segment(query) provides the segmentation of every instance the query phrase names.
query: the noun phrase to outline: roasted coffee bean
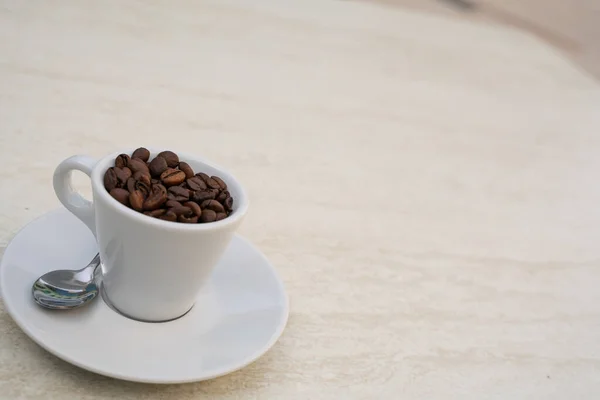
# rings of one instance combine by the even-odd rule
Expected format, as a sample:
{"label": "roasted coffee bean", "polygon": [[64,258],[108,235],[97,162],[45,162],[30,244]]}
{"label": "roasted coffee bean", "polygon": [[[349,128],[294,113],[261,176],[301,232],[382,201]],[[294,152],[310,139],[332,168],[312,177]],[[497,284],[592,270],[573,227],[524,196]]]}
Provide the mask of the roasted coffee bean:
{"label": "roasted coffee bean", "polygon": [[151,192],[144,202],[143,209],[149,211],[154,210],[158,208],[164,204],[167,200],[167,191],[165,187],[160,184],[155,184],[157,185],[152,185]]}
{"label": "roasted coffee bean", "polygon": [[203,190],[207,189],[207,186],[205,182],[200,177],[196,176],[193,177],[186,180],[187,184],[187,185],[191,190],[196,191]]}
{"label": "roasted coffee bean", "polygon": [[139,190],[135,190],[129,194],[129,202],[132,208],[137,211],[142,211],[145,198],[144,194]]}
{"label": "roasted coffee bean", "polygon": [[216,181],[219,185],[221,190],[225,190],[227,189],[227,185],[226,184],[220,177],[216,176],[212,176],[211,178]]}
{"label": "roasted coffee bean", "polygon": [[149,216],[157,218],[162,215],[166,213],[167,210],[163,209],[155,209],[157,210],[148,211],[144,212],[144,214]]}
{"label": "roasted coffee bean", "polygon": [[202,203],[201,207],[203,210],[207,209],[215,211],[216,213],[225,212],[225,210],[222,204],[215,200],[206,200],[206,201]]}
{"label": "roasted coffee bean", "polygon": [[127,180],[132,176],[132,173],[130,169],[126,167],[122,168],[115,167],[115,169],[114,170],[118,180],[118,186],[121,187],[125,187],[126,185]]}
{"label": "roasted coffee bean", "polygon": [[216,221],[218,221],[226,218],[227,216],[228,215],[224,212],[220,212],[222,213],[217,213],[216,216]]}
{"label": "roasted coffee bean", "polygon": [[[217,189],[206,189],[208,190],[199,191],[204,193],[206,193],[201,196],[208,198],[206,199],[216,199],[217,195],[219,194],[219,190]],[[201,203],[199,200],[199,204]],[[207,196],[209,197],[206,197]]]}
{"label": "roasted coffee bean", "polygon": [[150,192],[150,185],[141,180],[137,181],[133,178],[129,178],[126,185],[127,189],[130,193],[132,193],[137,190],[140,190],[144,196],[145,197],[147,197]]}
{"label": "roasted coffee bean", "polygon": [[168,208],[181,207],[182,205],[179,201],[173,200],[168,200],[165,204],[166,207]]}
{"label": "roasted coffee bean", "polygon": [[145,162],[140,159],[136,158],[133,158],[129,160],[128,166],[134,174],[135,173],[140,171],[143,172],[148,173],[150,172],[148,167]]}
{"label": "roasted coffee bean", "polygon": [[213,207],[211,208],[218,213],[220,212],[225,213],[226,211],[226,210],[223,205],[219,202],[215,200],[209,208]]}
{"label": "roasted coffee bean", "polygon": [[233,199],[232,197],[228,197],[224,202],[224,206],[227,211],[231,211],[233,206]]}
{"label": "roasted coffee bean", "polygon": [[139,171],[133,174],[133,178],[137,181],[138,181],[142,182],[149,186],[151,185],[151,178],[150,174],[142,171]]}
{"label": "roasted coffee bean", "polygon": [[210,188],[219,190],[221,187],[219,183],[215,180],[212,178],[208,178],[206,181],[206,183]]}
{"label": "roasted coffee bean", "polygon": [[150,172],[153,177],[159,177],[168,167],[166,160],[163,157],[157,156],[150,162],[149,167]]}
{"label": "roasted coffee bean", "polygon": [[200,217],[200,221],[205,223],[210,222],[214,222],[216,219],[216,213],[212,210],[208,210],[208,209],[202,211],[202,215]]}
{"label": "roasted coffee bean", "polygon": [[136,158],[140,159],[145,162],[147,162],[150,156],[150,151],[143,147],[140,147],[134,151],[131,157],[132,158]]}
{"label": "roasted coffee bean", "polygon": [[191,178],[194,176],[194,172],[193,170],[188,163],[184,162],[179,162],[179,169],[185,173],[186,174],[186,178]]}
{"label": "roasted coffee bean", "polygon": [[115,173],[115,168],[109,168],[106,172],[104,176],[104,185],[106,190],[110,192],[111,191],[118,186],[119,183],[116,172]]}
{"label": "roasted coffee bean", "polygon": [[170,186],[168,190],[169,194],[173,194],[173,198],[174,200],[182,202],[183,201],[187,201],[189,198],[190,193],[189,190],[180,186]]}
{"label": "roasted coffee bean", "polygon": [[222,190],[216,198],[216,200],[223,204],[225,200],[229,197],[230,197],[230,195],[229,191],[225,190],[223,192]]}
{"label": "roasted coffee bean", "polygon": [[210,178],[207,174],[200,172],[195,175],[197,176],[203,180],[205,182]]}
{"label": "roasted coffee bean", "polygon": [[146,197],[150,194],[151,190],[151,185],[148,184],[141,180],[135,182],[135,189],[138,190],[142,191],[145,197]]}
{"label": "roasted coffee bean", "polygon": [[185,181],[185,173],[179,170],[171,168],[169,168],[161,174],[160,178],[163,184],[168,187],[178,185]]}
{"label": "roasted coffee bean", "polygon": [[118,201],[124,205],[127,206],[129,205],[129,193],[127,190],[120,188],[115,188],[110,191],[110,195]]}
{"label": "roasted coffee bean", "polygon": [[203,191],[198,191],[194,192],[192,196],[192,200],[200,204],[201,203],[206,200],[214,199],[215,197],[215,193],[211,191],[205,190]]}
{"label": "roasted coffee bean", "polygon": [[132,193],[137,189],[135,187],[136,181],[133,177],[127,180],[126,187],[129,192]]}
{"label": "roasted coffee bean", "polygon": [[193,214],[187,215],[186,215],[183,214],[178,216],[178,221],[184,223],[197,223],[199,218],[198,216]]}
{"label": "roasted coffee bean", "polygon": [[177,221],[177,215],[170,210],[167,210],[167,212],[157,218],[168,221],[175,222]]}
{"label": "roasted coffee bean", "polygon": [[184,206],[180,206],[178,207],[174,207],[169,209],[169,210],[177,215],[177,216],[185,214],[186,215],[191,215],[193,214],[191,208]]}
{"label": "roasted coffee bean", "polygon": [[200,206],[196,203],[192,201],[190,201],[183,204],[183,205],[190,208],[192,210],[193,214],[199,217],[202,213],[202,210]]}
{"label": "roasted coffee bean", "polygon": [[127,167],[130,159],[130,156],[126,154],[121,154],[115,158],[115,167],[120,168]]}
{"label": "roasted coffee bean", "polygon": [[158,154],[157,157],[161,157],[165,159],[169,167],[172,168],[176,167],[179,163],[179,157],[174,152],[170,151],[163,151]]}

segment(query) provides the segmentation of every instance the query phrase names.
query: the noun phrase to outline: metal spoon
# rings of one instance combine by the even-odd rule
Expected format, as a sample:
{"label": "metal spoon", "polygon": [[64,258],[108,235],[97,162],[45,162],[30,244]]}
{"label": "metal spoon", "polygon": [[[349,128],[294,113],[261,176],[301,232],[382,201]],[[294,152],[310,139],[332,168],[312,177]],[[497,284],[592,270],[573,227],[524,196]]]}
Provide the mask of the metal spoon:
{"label": "metal spoon", "polygon": [[97,268],[100,264],[100,257],[98,253],[87,266],[79,270],[57,270],[49,272],[38,278],[32,287],[32,294],[36,303],[45,308],[52,309],[73,309],[82,306],[96,297],[98,293],[98,287],[95,280],[95,273]]}

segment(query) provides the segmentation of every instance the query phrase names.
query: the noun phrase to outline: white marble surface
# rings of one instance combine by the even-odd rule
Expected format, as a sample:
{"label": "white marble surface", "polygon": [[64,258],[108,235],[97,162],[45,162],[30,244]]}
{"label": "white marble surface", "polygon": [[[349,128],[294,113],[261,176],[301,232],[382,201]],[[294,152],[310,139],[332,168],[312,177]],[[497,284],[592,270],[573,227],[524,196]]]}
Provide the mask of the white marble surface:
{"label": "white marble surface", "polygon": [[57,2],[0,0],[0,249],[27,222],[58,205],[51,187],[51,175],[57,162],[76,152],[98,157],[123,145],[184,146],[226,166],[246,183],[253,207],[241,231],[269,256],[285,281],[291,300],[290,322],[280,341],[266,356],[239,372],[208,382],[174,386],[153,386],[117,381],[80,370],[52,356],[31,342],[0,307],[0,397],[8,399],[110,398],[129,399],[379,399],[597,399],[600,393],[600,89],[597,83],[535,39],[522,33],[352,2],[330,1],[221,1]]}

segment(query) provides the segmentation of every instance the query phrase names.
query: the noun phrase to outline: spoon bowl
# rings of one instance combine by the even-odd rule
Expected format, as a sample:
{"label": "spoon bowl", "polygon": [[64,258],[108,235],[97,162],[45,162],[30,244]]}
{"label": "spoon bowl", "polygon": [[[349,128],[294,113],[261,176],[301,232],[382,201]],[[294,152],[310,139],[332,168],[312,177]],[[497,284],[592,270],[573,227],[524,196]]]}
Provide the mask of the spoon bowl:
{"label": "spoon bowl", "polygon": [[72,309],[77,308],[86,304],[95,298],[98,294],[98,286],[96,282],[96,272],[97,268],[100,264],[100,257],[98,253],[87,266],[79,270],[57,270],[48,272],[36,280],[32,287],[32,294],[35,301],[39,305],[48,309]]}

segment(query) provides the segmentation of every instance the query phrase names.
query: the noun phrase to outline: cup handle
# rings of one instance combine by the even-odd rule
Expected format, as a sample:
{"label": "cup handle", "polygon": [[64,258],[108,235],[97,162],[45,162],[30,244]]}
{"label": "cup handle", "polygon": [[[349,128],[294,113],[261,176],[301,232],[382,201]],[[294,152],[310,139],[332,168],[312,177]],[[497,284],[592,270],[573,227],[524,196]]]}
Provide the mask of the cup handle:
{"label": "cup handle", "polygon": [[83,172],[91,178],[92,171],[97,161],[91,157],[80,155],[75,155],[64,160],[56,167],[53,178],[53,185],[56,195],[63,206],[83,222],[91,231],[96,237],[95,220],[95,215],[93,202],[86,199],[73,189],[71,179],[73,170],[77,170]]}

